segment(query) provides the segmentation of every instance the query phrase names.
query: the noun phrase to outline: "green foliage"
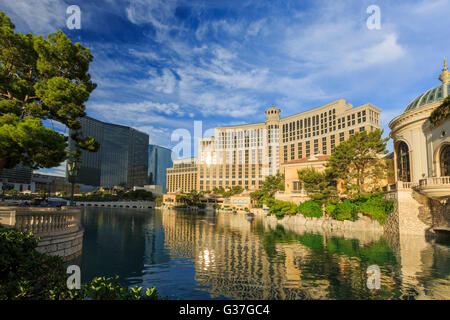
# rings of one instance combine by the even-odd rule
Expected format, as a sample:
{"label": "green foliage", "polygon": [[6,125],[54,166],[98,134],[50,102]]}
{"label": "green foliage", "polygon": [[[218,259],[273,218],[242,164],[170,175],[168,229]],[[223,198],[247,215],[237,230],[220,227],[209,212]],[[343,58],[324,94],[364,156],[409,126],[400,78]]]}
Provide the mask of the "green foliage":
{"label": "green foliage", "polygon": [[364,201],[360,201],[359,207],[359,211],[369,216],[374,220],[378,221],[382,225],[384,225],[387,219],[389,214],[394,211],[394,202],[384,200],[383,195],[380,193],[371,196]]}
{"label": "green foliage", "polygon": [[266,199],[273,198],[276,192],[284,190],[284,183],[285,178],[283,174],[278,173],[275,175],[266,176],[261,188],[261,189],[255,191],[250,193],[250,197],[256,201],[255,207],[260,207],[264,203]]}
{"label": "green foliage", "polygon": [[[214,187],[212,191],[212,193],[217,194],[221,194],[224,198],[228,198],[234,195],[242,193],[244,190],[241,186],[237,185],[232,187],[228,190],[226,190],[222,187]],[[207,193],[209,193],[208,191]]]}
{"label": "green foliage", "polygon": [[329,216],[333,216],[335,208],[336,208],[336,204],[331,202],[326,204],[326,212]]}
{"label": "green foliage", "polygon": [[336,205],[333,211],[332,216],[334,219],[342,221],[345,220],[356,221],[358,217],[357,215],[358,211],[358,206],[352,202],[348,199],[346,199],[342,202],[337,204]]}
{"label": "green foliage", "polygon": [[163,195],[157,195],[159,196],[155,197],[154,201],[155,201],[156,206],[161,206],[163,202]]}
{"label": "green foliage", "polygon": [[319,218],[323,216],[323,213],[321,205],[317,202],[313,200],[309,200],[300,204],[297,209],[300,212],[306,217],[312,217]]}
{"label": "green foliage", "polygon": [[176,202],[184,203],[188,206],[195,206],[205,208],[201,206],[203,205],[200,200],[203,195],[203,192],[198,192],[194,190],[193,190],[188,193],[186,193],[180,194],[176,196]]}
{"label": "green foliage", "polygon": [[74,196],[74,201],[94,201],[98,202],[115,201],[124,201],[122,200],[131,201],[150,201],[154,200],[153,193],[149,191],[141,189],[142,190],[130,190],[125,192],[121,190],[117,190],[115,195],[108,191],[92,191],[89,195],[79,196]]}
{"label": "green foliage", "polygon": [[433,127],[437,126],[443,121],[450,119],[450,96],[449,96],[444,99],[444,100],[441,105],[436,108],[431,114],[429,118],[429,120]]}
{"label": "green foliage", "polygon": [[302,183],[303,187],[307,193],[310,198],[317,201],[323,203],[337,198],[337,191],[335,186],[335,182],[332,175],[330,171],[319,172],[314,168],[305,168],[307,169],[298,170],[298,175],[299,179]]}
{"label": "green foliage", "polygon": [[256,207],[261,207],[261,205],[264,201],[267,195],[263,190],[255,190],[255,191],[250,193],[250,197],[256,202]]}
{"label": "green foliage", "polygon": [[278,218],[276,219],[280,219],[286,215],[293,215],[297,213],[297,207],[295,203],[278,200],[272,198],[268,198],[263,202],[269,207],[271,215],[272,214],[276,214],[274,215]]}
{"label": "green foliage", "polygon": [[383,132],[378,129],[368,133],[365,131],[356,133],[336,147],[334,152],[328,160],[326,165],[329,171],[338,178],[344,181],[344,186],[349,194],[357,193],[360,194],[366,191],[366,182],[370,179],[370,185],[374,186],[382,178],[386,177],[390,162],[381,156],[387,153],[386,144],[389,138],[381,138]]}
{"label": "green foliage", "polygon": [[61,300],[84,299],[127,299],[131,300],[142,299],[159,299],[155,287],[142,292],[142,288],[134,287],[129,289],[118,284],[118,277],[112,278],[96,278],[90,282],[82,285],[80,290],[69,290],[66,283],[67,277],[65,264],[60,257],[44,255],[35,250],[37,246],[37,241],[31,233],[27,233],[13,229],[7,229],[0,226],[0,300]]}
{"label": "green foliage", "polygon": [[261,189],[265,194],[267,199],[268,198],[273,198],[276,192],[279,191],[284,191],[284,188],[285,178],[284,174],[277,173],[276,175],[272,175],[266,176]]}
{"label": "green foliage", "polygon": [[[88,49],[78,43],[74,44],[63,32],[59,31],[48,35],[47,40],[43,37],[30,34],[25,35],[14,31],[15,27],[8,16],[0,10],[0,172],[5,168],[11,168],[20,163],[34,168],[53,167],[58,165],[67,158],[67,140],[63,135],[44,127],[42,120],[54,120],[76,131],[80,129],[80,124],[77,119],[85,116],[85,104],[96,85],[92,82],[88,72],[90,62],[94,59]],[[92,137],[82,137],[76,132],[72,137],[75,142],[74,156],[79,156],[82,148],[97,152],[99,145]]]}

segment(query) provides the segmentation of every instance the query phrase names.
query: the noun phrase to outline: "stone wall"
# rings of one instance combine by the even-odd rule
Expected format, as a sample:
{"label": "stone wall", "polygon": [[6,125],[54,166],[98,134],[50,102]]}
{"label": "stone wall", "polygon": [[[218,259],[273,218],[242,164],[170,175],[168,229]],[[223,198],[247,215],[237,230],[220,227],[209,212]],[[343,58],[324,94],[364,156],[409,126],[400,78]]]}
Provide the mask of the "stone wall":
{"label": "stone wall", "polygon": [[423,236],[434,235],[434,228],[450,228],[450,204],[442,205],[439,201],[431,199],[411,189],[400,190],[391,192],[385,194],[386,199],[394,200],[396,205],[395,210],[389,217],[385,225],[385,232],[391,235],[396,234],[400,234],[419,235]]}
{"label": "stone wall", "polygon": [[91,207],[100,207],[123,208],[135,208],[144,209],[155,208],[155,202],[151,201],[113,201],[107,202],[97,201],[99,202],[93,201],[78,201],[74,203],[76,206]]}
{"label": "stone wall", "polygon": [[41,239],[41,240],[38,244],[37,251],[47,255],[58,256],[62,257],[66,261],[75,258],[81,254],[83,241],[84,230],[82,229],[75,232],[67,234],[52,236],[47,236]]}
{"label": "stone wall", "polygon": [[267,216],[268,211],[265,211],[261,209],[255,209],[251,211],[258,215],[266,216],[263,222],[272,228],[276,228],[277,224],[282,225],[286,230],[298,233],[299,232],[309,232],[325,234],[332,236],[342,237],[351,239],[355,238],[367,243],[378,240],[383,234],[383,228],[377,221],[373,221],[372,219],[361,214],[358,215],[359,219],[354,222],[346,220],[342,221],[335,220],[326,215],[320,218],[311,218],[305,217],[301,214],[286,216],[279,220],[273,215]]}
{"label": "stone wall", "polygon": [[0,207],[0,224],[7,228],[14,228],[26,232],[32,232],[35,237],[41,239],[38,243],[37,251],[49,255],[62,257],[66,261],[74,258],[81,254],[84,231],[80,221],[81,211],[78,209],[64,207],[60,208],[30,207]]}

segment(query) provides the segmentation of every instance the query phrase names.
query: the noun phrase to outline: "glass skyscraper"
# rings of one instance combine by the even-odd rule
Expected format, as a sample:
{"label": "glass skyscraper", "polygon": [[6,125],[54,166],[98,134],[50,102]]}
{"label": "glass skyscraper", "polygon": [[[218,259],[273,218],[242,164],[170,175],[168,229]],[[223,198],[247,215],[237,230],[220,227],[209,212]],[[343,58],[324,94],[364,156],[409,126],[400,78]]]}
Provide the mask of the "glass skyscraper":
{"label": "glass skyscraper", "polygon": [[[148,150],[149,136],[146,134],[129,127],[120,125],[105,123],[89,117],[80,118],[81,126],[81,136],[93,136],[100,144],[100,148],[98,152],[82,151],[81,162],[81,168],[77,179],[77,183],[108,188],[119,186],[130,188],[134,186],[144,186],[147,182],[148,160]],[[73,141],[71,141],[71,147],[73,147]]]}
{"label": "glass skyscraper", "polygon": [[172,150],[160,146],[154,145],[149,145],[148,150],[149,157],[148,160],[148,184],[153,185],[158,185],[163,187],[163,192],[166,193],[166,169],[173,166],[172,157]]}
{"label": "glass skyscraper", "polygon": [[15,189],[19,191],[31,190],[32,176],[32,169],[29,167],[21,165],[23,164],[19,164],[15,167],[10,169],[4,169],[0,175],[0,189]]}

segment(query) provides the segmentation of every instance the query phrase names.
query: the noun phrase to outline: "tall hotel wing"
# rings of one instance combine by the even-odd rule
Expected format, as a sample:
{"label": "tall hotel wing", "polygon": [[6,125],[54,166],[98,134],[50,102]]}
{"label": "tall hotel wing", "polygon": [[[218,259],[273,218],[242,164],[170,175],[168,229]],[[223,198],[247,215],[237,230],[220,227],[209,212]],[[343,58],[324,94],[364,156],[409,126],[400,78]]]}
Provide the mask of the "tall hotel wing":
{"label": "tall hotel wing", "polygon": [[173,168],[167,169],[167,192],[188,192],[192,190],[202,191],[211,190],[215,187],[230,188],[234,186],[240,186],[249,190],[258,189],[266,176],[275,174],[281,170],[284,164],[315,155],[330,155],[338,144],[346,140],[357,131],[371,131],[380,128],[380,109],[370,104],[366,104],[355,107],[341,99],[311,110],[280,119],[280,109],[272,106],[265,111],[266,121],[259,123],[235,126],[215,128],[214,137],[199,139],[198,158],[183,159],[174,162]]}

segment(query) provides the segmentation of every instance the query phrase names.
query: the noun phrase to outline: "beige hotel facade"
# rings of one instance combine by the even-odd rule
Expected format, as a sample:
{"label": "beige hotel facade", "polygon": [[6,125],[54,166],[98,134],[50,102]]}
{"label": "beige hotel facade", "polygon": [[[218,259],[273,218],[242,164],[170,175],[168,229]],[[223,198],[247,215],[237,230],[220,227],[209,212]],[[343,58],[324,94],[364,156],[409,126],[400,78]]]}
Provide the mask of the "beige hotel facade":
{"label": "beige hotel facade", "polygon": [[254,190],[259,188],[267,175],[273,175],[283,170],[284,166],[289,162],[318,155],[330,155],[336,146],[347,139],[356,132],[363,131],[372,131],[380,128],[380,109],[369,103],[355,107],[341,99],[320,107],[283,118],[280,117],[281,110],[272,105],[265,112],[265,122],[234,126],[214,128],[214,136],[199,139],[198,158],[175,160],[173,168],[167,168],[167,192],[211,191],[216,187],[221,187],[225,189],[240,185],[243,189]]}

